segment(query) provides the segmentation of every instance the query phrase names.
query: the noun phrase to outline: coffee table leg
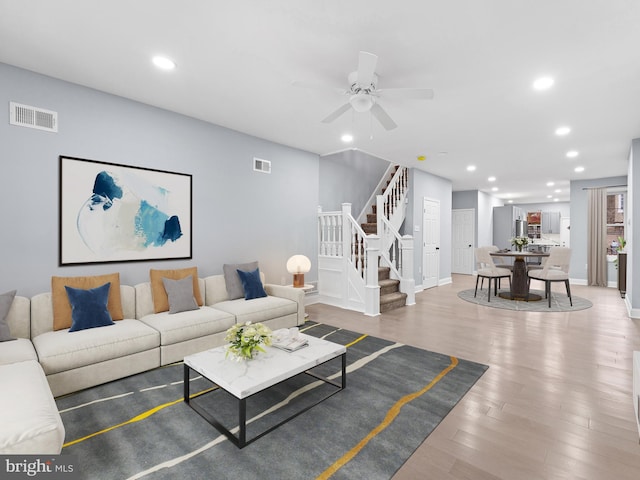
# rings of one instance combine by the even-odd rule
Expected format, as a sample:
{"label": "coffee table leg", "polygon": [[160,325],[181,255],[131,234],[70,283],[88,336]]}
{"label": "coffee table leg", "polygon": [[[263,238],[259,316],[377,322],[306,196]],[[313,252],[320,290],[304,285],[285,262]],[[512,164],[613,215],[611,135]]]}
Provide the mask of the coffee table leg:
{"label": "coffee table leg", "polygon": [[243,448],[246,444],[246,398],[239,399],[239,426],[238,447]]}
{"label": "coffee table leg", "polygon": [[190,398],[190,389],[189,374],[190,368],[188,365],[184,364],[184,380],[183,384],[184,400],[185,403],[189,404]]}
{"label": "coffee table leg", "polygon": [[342,359],[342,389],[346,389],[346,352],[341,355]]}

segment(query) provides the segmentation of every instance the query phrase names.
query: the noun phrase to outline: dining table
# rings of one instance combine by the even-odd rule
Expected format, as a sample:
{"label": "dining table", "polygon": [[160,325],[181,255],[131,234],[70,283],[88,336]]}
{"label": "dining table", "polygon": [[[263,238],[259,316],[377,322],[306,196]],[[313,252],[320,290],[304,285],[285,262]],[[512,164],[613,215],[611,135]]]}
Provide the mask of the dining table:
{"label": "dining table", "polygon": [[530,294],[528,286],[528,274],[527,259],[536,259],[549,256],[549,252],[543,252],[537,251],[533,252],[529,251],[498,251],[489,253],[493,257],[502,257],[513,258],[513,265],[511,279],[511,287],[510,292],[499,292],[500,297],[508,300],[531,301],[539,301],[542,297],[537,294]]}

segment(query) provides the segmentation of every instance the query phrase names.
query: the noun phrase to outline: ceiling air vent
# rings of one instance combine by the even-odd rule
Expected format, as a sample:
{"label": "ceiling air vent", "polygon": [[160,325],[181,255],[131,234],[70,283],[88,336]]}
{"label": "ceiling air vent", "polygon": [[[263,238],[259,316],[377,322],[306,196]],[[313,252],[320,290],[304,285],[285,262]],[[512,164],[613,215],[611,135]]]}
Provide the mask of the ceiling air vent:
{"label": "ceiling air vent", "polygon": [[253,160],[254,163],[253,166],[254,171],[256,171],[264,173],[271,173],[271,161],[261,159],[254,157]]}
{"label": "ceiling air vent", "polygon": [[10,102],[10,124],[20,126],[32,128],[54,132],[58,132],[58,125],[57,112],[51,111],[36,107]]}

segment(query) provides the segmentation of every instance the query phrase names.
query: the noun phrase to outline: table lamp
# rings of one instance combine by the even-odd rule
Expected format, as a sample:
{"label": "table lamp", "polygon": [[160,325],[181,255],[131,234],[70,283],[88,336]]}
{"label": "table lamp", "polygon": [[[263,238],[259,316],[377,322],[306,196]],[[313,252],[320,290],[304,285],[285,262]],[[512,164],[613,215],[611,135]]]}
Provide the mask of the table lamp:
{"label": "table lamp", "polygon": [[293,286],[297,288],[303,287],[305,283],[304,280],[304,274],[310,270],[311,266],[311,262],[306,256],[302,255],[294,255],[288,259],[286,266],[288,272],[293,274]]}

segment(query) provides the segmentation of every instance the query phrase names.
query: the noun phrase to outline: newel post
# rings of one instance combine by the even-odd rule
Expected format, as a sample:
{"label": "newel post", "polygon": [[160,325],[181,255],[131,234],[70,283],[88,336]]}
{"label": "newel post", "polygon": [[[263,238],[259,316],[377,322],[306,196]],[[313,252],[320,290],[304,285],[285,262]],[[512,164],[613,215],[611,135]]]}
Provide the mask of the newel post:
{"label": "newel post", "polygon": [[413,271],[414,273],[414,256],[413,252],[414,248],[414,238],[410,235],[403,235],[401,243],[401,253],[400,291],[407,294],[406,305],[415,305],[415,281]]}
{"label": "newel post", "polygon": [[378,282],[378,267],[380,252],[380,237],[376,235],[367,235],[367,247],[365,251],[366,256],[365,301],[365,314],[369,316],[376,316],[380,314],[380,288]]}

